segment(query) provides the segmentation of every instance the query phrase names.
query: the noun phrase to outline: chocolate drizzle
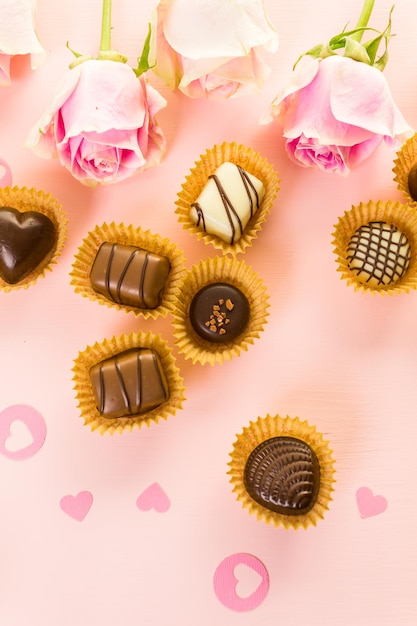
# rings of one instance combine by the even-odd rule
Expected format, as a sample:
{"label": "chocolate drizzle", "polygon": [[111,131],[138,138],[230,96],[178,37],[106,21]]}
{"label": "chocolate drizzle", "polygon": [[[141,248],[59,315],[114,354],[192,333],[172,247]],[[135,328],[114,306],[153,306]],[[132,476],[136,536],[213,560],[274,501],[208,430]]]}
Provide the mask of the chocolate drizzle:
{"label": "chocolate drizzle", "polygon": [[271,511],[286,515],[301,515],[306,513],[314,506],[319,492],[320,482],[320,466],[316,455],[309,445],[303,441],[292,437],[280,436],[266,440],[256,447],[249,456],[244,469],[244,483],[249,496],[259,504]]}
{"label": "chocolate drizzle", "polygon": [[167,258],[137,247],[116,243],[104,242],[99,248],[90,273],[90,278],[93,289],[111,301],[119,304],[148,309],[156,308],[161,303],[162,295],[170,270],[170,264]]}
{"label": "chocolate drizzle", "polygon": [[[215,182],[218,192],[223,204],[230,227],[231,233],[230,243],[234,244],[236,236],[236,230],[235,222],[237,223],[240,237],[243,233],[244,229],[238,209],[234,206],[225,190],[220,178],[217,174],[213,174],[208,177]],[[256,211],[259,207],[259,195],[248,174],[240,165],[235,165],[238,171],[249,201],[250,211],[250,220],[253,216],[256,199]],[[196,225],[201,226],[206,233],[206,228],[204,212],[200,204],[196,202],[190,205],[197,211],[197,220]]]}
{"label": "chocolate drizzle", "polygon": [[411,254],[411,249],[406,236],[394,226],[381,221],[374,221],[360,227],[350,239],[347,250],[347,260],[350,268],[357,274],[360,281],[366,283],[370,283],[374,285],[387,285],[398,281],[405,273],[409,265]]}
{"label": "chocolate drizzle", "polygon": [[110,418],[131,417],[148,411],[159,406],[168,399],[168,385],[158,355],[150,349],[137,348],[124,351],[93,366],[90,371],[90,376],[98,410],[103,417]]}

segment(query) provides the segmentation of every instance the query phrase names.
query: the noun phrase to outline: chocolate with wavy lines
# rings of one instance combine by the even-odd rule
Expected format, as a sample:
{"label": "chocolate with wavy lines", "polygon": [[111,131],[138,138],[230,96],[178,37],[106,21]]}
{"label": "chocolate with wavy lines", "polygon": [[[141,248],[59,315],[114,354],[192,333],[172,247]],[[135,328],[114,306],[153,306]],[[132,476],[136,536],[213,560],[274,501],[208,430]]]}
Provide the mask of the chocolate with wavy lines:
{"label": "chocolate with wavy lines", "polygon": [[98,411],[105,418],[115,418],[132,417],[136,415],[145,413],[163,404],[169,397],[169,388],[160,358],[154,350],[146,348],[131,348],[94,365],[90,370],[90,378]]}
{"label": "chocolate with wavy lines", "polygon": [[117,243],[104,242],[99,248],[90,273],[90,279],[92,287],[96,293],[103,295],[107,299],[122,305],[146,309],[154,309],[161,304],[163,291],[167,281],[170,270],[170,261],[165,257],[134,246]]}
{"label": "chocolate with wavy lines", "polygon": [[320,467],[316,454],[307,443],[297,438],[285,436],[278,436],[264,441],[255,448],[248,457],[244,471],[244,482],[246,490],[252,499],[270,511],[285,515],[302,515],[311,510],[315,503],[319,492],[320,484]]}
{"label": "chocolate with wavy lines", "polygon": [[195,202],[191,204],[190,219],[207,233],[214,235],[231,244],[237,242],[243,234],[248,223],[258,209],[265,193],[264,183],[238,165],[230,162],[225,162],[212,174]]}

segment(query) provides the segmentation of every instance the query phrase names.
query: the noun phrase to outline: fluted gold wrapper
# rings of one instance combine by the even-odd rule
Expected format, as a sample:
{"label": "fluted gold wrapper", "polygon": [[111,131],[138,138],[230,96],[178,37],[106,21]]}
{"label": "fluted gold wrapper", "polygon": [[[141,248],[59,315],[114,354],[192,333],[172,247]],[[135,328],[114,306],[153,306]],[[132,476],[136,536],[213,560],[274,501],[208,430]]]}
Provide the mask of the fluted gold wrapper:
{"label": "fluted gold wrapper", "polygon": [[[218,256],[201,262],[193,267],[187,272],[180,288],[181,297],[177,301],[173,311],[173,322],[175,342],[180,353],[184,355],[186,359],[191,359],[193,363],[210,364],[222,363],[239,355],[242,350],[246,351],[263,330],[268,316],[269,298],[266,288],[262,280],[252,269],[243,262],[227,256],[223,257]],[[250,308],[250,317],[247,326],[240,336],[232,341],[224,343],[213,343],[201,338],[193,329],[189,316],[190,305],[195,294],[207,285],[220,282],[227,283],[241,290],[248,300]]]}
{"label": "fluted gold wrapper", "polygon": [[[156,335],[150,332],[140,332],[115,336],[100,343],[96,343],[82,351],[75,360],[73,367],[76,397],[78,402],[78,406],[85,425],[89,426],[93,431],[97,431],[101,434],[108,433],[112,434],[116,432],[120,433],[156,423],[161,420],[165,420],[182,408],[185,397],[185,388],[172,352],[167,343],[160,335]],[[157,353],[162,364],[169,388],[169,397],[163,404],[147,412],[132,416],[119,418],[105,418],[100,414],[96,404],[90,377],[90,369],[99,362],[132,348],[150,348]]]}
{"label": "fluted gold wrapper", "polygon": [[[221,250],[224,254],[229,253],[235,256],[244,252],[246,248],[252,245],[268,215],[279,190],[279,178],[272,165],[257,152],[240,144],[225,142],[207,150],[194,165],[188,174],[176,201],[178,219],[185,229],[207,244],[212,244],[216,249]],[[225,162],[231,162],[242,167],[242,168],[262,181],[265,188],[265,194],[259,207],[247,225],[242,236],[234,244],[229,244],[218,237],[205,232],[190,219],[190,209],[206,184],[210,175]]]}
{"label": "fluted gold wrapper", "polygon": [[415,134],[407,140],[405,142],[397,153],[395,158],[393,171],[394,175],[394,180],[397,184],[398,189],[402,192],[407,202],[416,202],[417,198],[413,198],[410,192],[409,185],[409,176],[410,172],[414,166],[417,166],[417,134]]}
{"label": "fluted gold wrapper", "polygon": [[[389,201],[372,201],[354,206],[340,217],[333,233],[333,244],[338,266],[337,271],[341,273],[341,279],[346,281],[349,286],[353,286],[355,291],[392,295],[396,293],[407,293],[412,289],[417,289],[417,211],[413,205]],[[347,248],[352,235],[362,226],[375,221],[381,221],[394,226],[406,236],[411,249],[411,255],[408,268],[402,277],[392,284],[372,286],[365,283],[361,283],[356,274],[349,266],[347,258]]]}
{"label": "fluted gold wrapper", "polygon": [[45,273],[52,270],[53,265],[57,263],[57,259],[61,254],[67,235],[67,227],[68,221],[60,203],[52,195],[41,190],[37,190],[33,188],[22,187],[22,188],[16,186],[0,188],[0,206],[7,206],[16,209],[21,212],[35,211],[43,214],[49,218],[54,224],[56,232],[56,240],[54,246],[38,266],[19,282],[15,284],[9,284],[0,277],[0,290],[7,292],[18,289],[26,289],[37,282],[37,280],[45,276]]}
{"label": "fluted gold wrapper", "polygon": [[[259,417],[256,422],[250,422],[249,426],[244,428],[242,433],[238,435],[230,455],[231,459],[229,463],[230,468],[228,472],[233,489],[238,501],[252,514],[256,516],[258,520],[272,524],[277,527],[281,526],[287,529],[292,528],[296,530],[300,528],[305,529],[323,519],[332,498],[334,479],[334,460],[328,443],[314,427],[296,417],[282,417],[278,415],[272,416],[268,414],[266,417]],[[245,487],[244,480],[245,467],[249,456],[255,448],[264,442],[275,437],[291,437],[300,440],[305,443],[315,452],[320,468],[320,482],[318,494],[314,504],[308,512],[297,515],[285,515],[268,509],[252,499]]]}
{"label": "fluted gold wrapper", "polygon": [[[184,272],[184,258],[182,250],[168,239],[141,228],[112,222],[108,224],[97,225],[94,230],[89,232],[77,251],[70,275],[72,284],[76,292],[102,305],[132,313],[136,316],[155,319],[159,316],[166,317],[173,307],[177,297],[178,287]],[[134,246],[168,258],[171,267],[160,305],[154,309],[140,308],[117,303],[94,291],[90,279],[90,272],[100,246],[106,242]]]}

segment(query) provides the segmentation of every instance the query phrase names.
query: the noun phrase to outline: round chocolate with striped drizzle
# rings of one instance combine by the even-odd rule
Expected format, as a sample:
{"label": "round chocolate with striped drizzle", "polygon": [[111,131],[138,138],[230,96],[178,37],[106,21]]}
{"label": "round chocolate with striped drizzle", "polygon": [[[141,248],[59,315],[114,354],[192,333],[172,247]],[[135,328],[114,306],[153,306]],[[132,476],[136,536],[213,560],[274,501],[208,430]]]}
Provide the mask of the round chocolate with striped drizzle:
{"label": "round chocolate with striped drizzle", "polygon": [[306,442],[293,437],[279,436],[265,440],[252,451],[247,460],[244,470],[244,485],[250,497],[268,510],[285,515],[302,515],[308,512],[314,506],[319,492],[320,482],[320,467],[316,454]]}

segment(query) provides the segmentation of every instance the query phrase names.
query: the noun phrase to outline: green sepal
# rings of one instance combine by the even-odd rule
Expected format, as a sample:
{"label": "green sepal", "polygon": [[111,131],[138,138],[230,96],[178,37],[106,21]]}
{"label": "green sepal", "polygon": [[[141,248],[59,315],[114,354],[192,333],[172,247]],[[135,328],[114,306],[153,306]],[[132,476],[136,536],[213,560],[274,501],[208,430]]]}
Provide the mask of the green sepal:
{"label": "green sepal", "polygon": [[353,59],[353,60],[365,63],[372,66],[372,63],[368,53],[364,45],[353,39],[347,36],[344,48],[344,56]]}
{"label": "green sepal", "polygon": [[77,52],[69,46],[69,42],[67,40],[66,44],[66,48],[77,58],[84,56],[82,54]]}
{"label": "green sepal", "polygon": [[152,28],[150,22],[148,25],[148,30],[141,55],[138,59],[138,64],[137,68],[133,70],[138,77],[152,68],[156,64],[150,65],[149,61],[150,45],[152,32]]}
{"label": "green sepal", "polygon": [[[392,7],[389,14],[388,24],[385,30],[382,32],[370,27],[366,26],[357,27],[351,30],[344,30],[331,38],[327,44],[320,44],[312,48],[301,56],[294,65],[296,65],[303,56],[307,55],[322,59],[337,54],[337,51],[343,51],[343,56],[350,58],[356,61],[365,63],[383,71],[388,61],[388,46],[391,36],[391,18],[394,7]],[[365,32],[377,33],[377,36],[364,43],[359,42]],[[378,50],[383,40],[385,43],[385,49],[382,55],[378,56]]]}

